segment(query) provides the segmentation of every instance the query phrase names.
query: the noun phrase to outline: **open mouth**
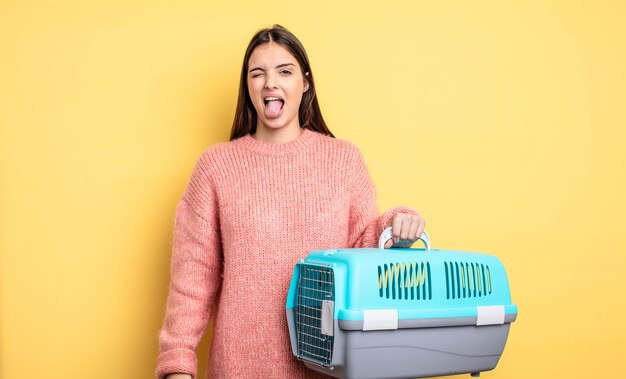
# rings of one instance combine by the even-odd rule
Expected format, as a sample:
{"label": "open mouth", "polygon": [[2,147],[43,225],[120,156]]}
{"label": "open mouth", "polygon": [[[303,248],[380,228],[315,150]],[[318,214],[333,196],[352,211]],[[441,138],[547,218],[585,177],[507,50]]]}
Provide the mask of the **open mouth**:
{"label": "open mouth", "polygon": [[283,99],[276,97],[264,97],[265,110],[265,114],[267,118],[276,118],[280,116],[285,102]]}

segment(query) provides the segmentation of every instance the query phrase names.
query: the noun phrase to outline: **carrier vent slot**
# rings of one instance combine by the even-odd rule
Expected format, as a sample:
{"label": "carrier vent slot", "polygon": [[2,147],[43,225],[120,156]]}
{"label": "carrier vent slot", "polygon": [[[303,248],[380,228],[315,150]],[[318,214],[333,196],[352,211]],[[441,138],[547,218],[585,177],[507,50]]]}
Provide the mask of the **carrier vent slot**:
{"label": "carrier vent slot", "polygon": [[298,352],[301,357],[324,365],[330,365],[333,352],[333,337],[322,333],[322,304],[324,300],[334,301],[334,273],[331,268],[302,264],[300,268],[297,290],[297,300],[295,313],[296,323],[296,332]]}
{"label": "carrier vent slot", "polygon": [[377,271],[378,288],[378,293],[381,298],[397,300],[428,300],[432,299],[431,275],[430,264],[422,262],[397,262],[379,265]]}
{"label": "carrier vent slot", "polygon": [[490,271],[488,265],[470,262],[444,262],[446,281],[446,295],[447,299],[473,298],[486,296],[492,293],[492,287]]}

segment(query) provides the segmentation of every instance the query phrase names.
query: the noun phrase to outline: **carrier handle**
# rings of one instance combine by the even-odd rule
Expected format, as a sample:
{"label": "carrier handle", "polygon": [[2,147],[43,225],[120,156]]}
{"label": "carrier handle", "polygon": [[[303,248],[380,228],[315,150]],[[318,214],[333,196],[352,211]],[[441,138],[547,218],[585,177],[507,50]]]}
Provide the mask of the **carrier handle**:
{"label": "carrier handle", "polygon": [[[379,240],[379,247],[380,249],[384,249],[384,244],[385,246],[386,241],[392,238],[392,227],[388,227],[382,232],[380,237]],[[424,243],[425,249],[426,251],[430,251],[430,240],[428,235],[425,230],[423,232],[419,239],[420,240]]]}

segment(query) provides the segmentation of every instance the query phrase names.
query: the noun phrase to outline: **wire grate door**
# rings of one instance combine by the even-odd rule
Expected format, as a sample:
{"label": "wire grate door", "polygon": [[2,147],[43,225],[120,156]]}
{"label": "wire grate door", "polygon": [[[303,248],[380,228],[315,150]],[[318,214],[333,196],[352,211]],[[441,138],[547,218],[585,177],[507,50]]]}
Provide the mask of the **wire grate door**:
{"label": "wire grate door", "polygon": [[312,265],[301,264],[297,290],[297,301],[295,313],[298,351],[300,356],[323,365],[330,365],[332,357],[334,336],[323,328],[322,323],[324,303],[334,302],[334,274],[331,268]]}

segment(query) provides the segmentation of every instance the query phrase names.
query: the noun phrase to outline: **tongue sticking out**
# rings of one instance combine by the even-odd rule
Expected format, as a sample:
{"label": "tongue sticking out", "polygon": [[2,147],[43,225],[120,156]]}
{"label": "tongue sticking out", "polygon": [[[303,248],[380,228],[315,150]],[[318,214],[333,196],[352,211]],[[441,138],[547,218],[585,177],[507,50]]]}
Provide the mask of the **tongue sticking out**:
{"label": "tongue sticking out", "polygon": [[265,116],[268,118],[275,118],[279,117],[282,111],[283,102],[279,100],[273,100],[268,102],[265,106]]}

